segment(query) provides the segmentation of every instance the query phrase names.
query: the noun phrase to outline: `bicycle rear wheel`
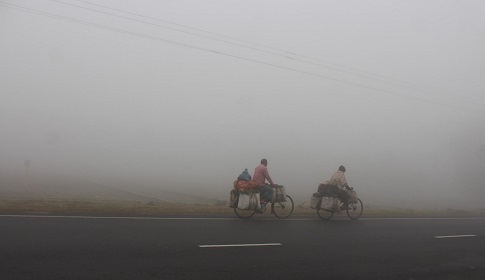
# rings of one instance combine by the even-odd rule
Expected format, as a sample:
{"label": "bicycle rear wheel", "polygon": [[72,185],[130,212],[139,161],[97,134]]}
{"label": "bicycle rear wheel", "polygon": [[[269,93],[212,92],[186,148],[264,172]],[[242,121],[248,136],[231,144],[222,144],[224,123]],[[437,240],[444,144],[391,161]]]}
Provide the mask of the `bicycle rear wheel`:
{"label": "bicycle rear wheel", "polygon": [[239,218],[246,219],[250,218],[257,212],[253,209],[249,210],[243,210],[236,207],[237,208],[233,208],[235,213]]}
{"label": "bicycle rear wheel", "polygon": [[333,217],[333,216],[335,212],[331,211],[323,210],[325,209],[318,208],[317,211],[317,213],[320,218],[320,219],[324,220],[328,220]]}
{"label": "bicycle rear wheel", "polygon": [[286,195],[286,202],[278,202],[272,203],[272,211],[275,216],[281,219],[285,219],[289,217],[292,213],[294,209],[294,203],[292,199],[289,195]]}
{"label": "bicycle rear wheel", "polygon": [[359,199],[358,198],[356,203],[349,203],[349,209],[347,210],[347,214],[350,219],[355,220],[356,220],[362,215],[363,211],[363,204],[361,200]]}

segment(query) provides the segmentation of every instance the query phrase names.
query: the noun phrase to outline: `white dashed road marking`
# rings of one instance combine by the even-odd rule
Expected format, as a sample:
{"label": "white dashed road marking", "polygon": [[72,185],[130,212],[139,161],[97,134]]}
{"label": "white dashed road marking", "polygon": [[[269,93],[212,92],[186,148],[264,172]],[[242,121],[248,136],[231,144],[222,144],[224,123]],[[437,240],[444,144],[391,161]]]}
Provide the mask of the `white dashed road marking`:
{"label": "white dashed road marking", "polygon": [[475,237],[478,235],[452,235],[450,236],[436,236],[434,237],[438,239],[445,238],[456,238],[471,237]]}
{"label": "white dashed road marking", "polygon": [[264,243],[262,244],[235,244],[217,245],[199,245],[199,247],[204,248],[210,248],[227,247],[248,247],[267,246],[280,246],[283,244],[279,243]]}

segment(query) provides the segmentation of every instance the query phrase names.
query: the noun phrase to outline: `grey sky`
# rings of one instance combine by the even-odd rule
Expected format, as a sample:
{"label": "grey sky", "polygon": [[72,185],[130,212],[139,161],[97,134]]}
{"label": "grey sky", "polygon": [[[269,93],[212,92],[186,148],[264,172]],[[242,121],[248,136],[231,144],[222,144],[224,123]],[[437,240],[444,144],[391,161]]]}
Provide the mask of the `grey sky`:
{"label": "grey sky", "polygon": [[25,158],[32,160],[32,170],[53,174],[72,174],[94,178],[105,183],[111,179],[148,180],[167,188],[173,182],[190,187],[215,190],[225,194],[244,167],[253,170],[261,158],[268,158],[270,173],[275,181],[306,196],[315,191],[318,182],[331,175],[341,163],[347,166],[348,180],[367,201],[389,200],[424,203],[432,199],[441,206],[471,204],[483,207],[485,159],[485,98],[483,94],[485,65],[484,1],[104,1],[50,0],[24,1],[0,0],[0,130],[2,142],[0,149],[0,170],[11,172],[22,171]]}

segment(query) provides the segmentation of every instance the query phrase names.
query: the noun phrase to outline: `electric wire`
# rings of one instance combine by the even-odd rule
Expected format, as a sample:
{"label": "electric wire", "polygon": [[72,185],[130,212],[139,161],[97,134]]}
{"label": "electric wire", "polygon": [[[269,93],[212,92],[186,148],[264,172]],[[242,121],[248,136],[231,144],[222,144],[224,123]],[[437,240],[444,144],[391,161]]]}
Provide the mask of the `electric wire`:
{"label": "electric wire", "polygon": [[[181,24],[152,17],[150,17],[137,13],[130,12],[125,10],[119,9],[85,0],[76,0],[76,1],[124,13],[129,14],[148,19],[170,24],[200,32],[202,32],[213,35],[270,49],[285,53],[285,55],[283,55],[244,45],[237,44],[223,40],[190,32],[159,25],[156,26],[173,30],[225,43],[258,51],[265,53],[290,59],[305,63],[319,67],[357,76],[363,78],[381,82],[391,85],[409,89],[413,89],[427,92],[442,97],[444,93],[447,98],[453,99],[457,101],[468,102],[463,99],[450,96],[446,93],[427,87],[425,87],[390,77],[375,74],[333,63],[319,59],[299,54],[289,51],[237,38]],[[135,19],[123,17],[118,15],[104,12],[68,3],[58,0],[48,0],[60,3],[111,15],[137,21]],[[148,24],[155,25],[149,22],[139,21]],[[296,57],[307,59],[305,60],[299,59]],[[320,63],[316,63],[312,61],[319,61]],[[328,64],[327,65],[321,64],[322,63]]]}
{"label": "electric wire", "polygon": [[[85,7],[58,0],[47,0],[54,2],[108,15],[146,24],[184,33],[195,36],[217,41],[236,46],[253,50],[272,55],[294,60],[315,66],[357,76],[363,78],[381,82],[398,87],[415,89],[423,91],[432,91],[437,92],[435,90],[418,86],[399,80],[388,78],[377,77],[375,74],[369,73],[359,70],[349,68],[306,56],[264,45],[239,39],[229,36],[219,34],[167,21],[130,12],[91,2],[90,1],[78,0],[77,1],[88,4],[98,6],[103,8],[121,12],[145,18],[175,25],[194,30],[234,40],[275,50],[285,53],[287,55],[283,55],[265,50],[235,43],[195,33],[182,30],[148,22],[98,10]],[[322,62],[333,66],[324,65],[320,63],[304,60],[289,56],[288,55],[298,56],[307,59]],[[464,100],[453,98],[459,101],[463,101]]]}
{"label": "electric wire", "polygon": [[184,47],[198,50],[212,53],[241,60],[255,63],[307,75],[337,82],[367,89],[389,95],[392,95],[407,99],[412,99],[419,101],[446,107],[450,107],[448,104],[429,100],[424,98],[412,96],[384,90],[363,84],[348,81],[327,76],[307,71],[292,68],[262,61],[248,58],[223,52],[210,49],[173,41],[153,36],[117,28],[107,26],[89,22],[77,19],[50,13],[0,1],[0,6],[35,14],[52,18],[102,29],[110,31],[133,36],[172,44]]}
{"label": "electric wire", "polygon": [[[142,20],[136,19],[115,14],[90,8],[77,5],[58,0],[47,0],[54,2],[75,7],[78,8],[87,10],[108,15],[125,19],[132,21],[163,28],[195,36],[201,37],[207,39],[219,41],[228,44],[240,47],[246,48],[265,53],[270,54],[277,56],[282,56],[279,54],[275,53],[256,48],[235,43],[199,34],[175,28],[169,27],[154,23]],[[295,59],[291,57],[285,56],[285,58],[290,59]],[[97,4],[92,4],[95,5]],[[98,5],[101,6],[103,5]],[[130,12],[125,12],[128,13]]]}
{"label": "electric wire", "polygon": [[288,55],[297,55],[295,53],[270,46],[245,40],[209,31],[173,22],[143,15],[141,14],[135,13],[120,9],[114,8],[109,6],[103,5],[89,1],[81,0],[76,1],[97,6],[108,9],[129,14],[148,19],[170,24],[200,32],[202,32],[213,35],[241,42],[247,43],[258,46],[274,50],[285,53]]}

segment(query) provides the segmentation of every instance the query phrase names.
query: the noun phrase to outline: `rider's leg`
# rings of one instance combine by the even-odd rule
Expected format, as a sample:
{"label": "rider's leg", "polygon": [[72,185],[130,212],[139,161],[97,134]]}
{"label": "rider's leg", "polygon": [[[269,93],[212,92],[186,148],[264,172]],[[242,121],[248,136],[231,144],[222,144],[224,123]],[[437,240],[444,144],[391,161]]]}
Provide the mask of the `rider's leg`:
{"label": "rider's leg", "polygon": [[348,205],[350,200],[350,196],[348,192],[344,190],[340,190],[338,196],[342,203],[341,209],[346,210],[348,209]]}
{"label": "rider's leg", "polygon": [[264,201],[269,202],[272,200],[273,189],[269,185],[265,185],[260,188],[261,192],[261,197]]}

